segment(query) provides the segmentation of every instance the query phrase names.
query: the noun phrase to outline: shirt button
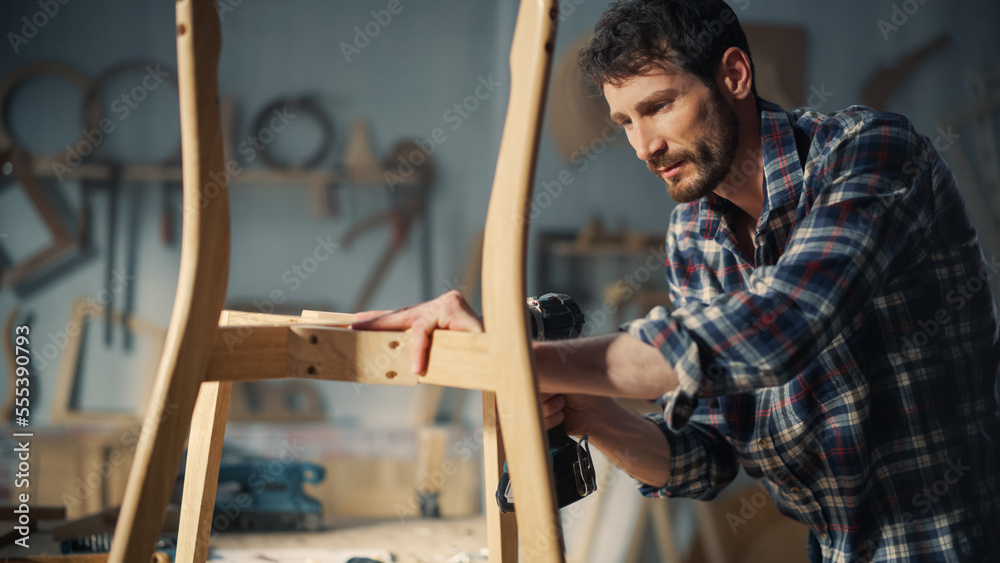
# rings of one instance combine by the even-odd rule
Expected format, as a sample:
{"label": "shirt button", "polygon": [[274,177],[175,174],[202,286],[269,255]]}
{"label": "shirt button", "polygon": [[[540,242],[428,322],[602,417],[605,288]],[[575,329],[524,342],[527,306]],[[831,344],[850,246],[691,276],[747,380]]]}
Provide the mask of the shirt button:
{"label": "shirt button", "polygon": [[825,532],[819,532],[817,535],[819,539],[824,540],[824,541],[828,539],[828,534]]}
{"label": "shirt button", "polygon": [[794,486],[790,488],[790,493],[794,495],[798,495],[802,493],[802,489],[796,486]]}
{"label": "shirt button", "polygon": [[765,439],[760,439],[759,438],[758,443],[759,448],[764,449],[768,446],[768,441]]}

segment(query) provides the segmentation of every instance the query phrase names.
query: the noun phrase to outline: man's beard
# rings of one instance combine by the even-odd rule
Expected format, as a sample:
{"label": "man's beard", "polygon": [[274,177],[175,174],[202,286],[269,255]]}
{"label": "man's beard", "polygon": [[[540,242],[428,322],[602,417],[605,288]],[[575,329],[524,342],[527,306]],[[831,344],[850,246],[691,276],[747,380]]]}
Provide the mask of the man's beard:
{"label": "man's beard", "polygon": [[[730,170],[735,159],[739,136],[739,124],[735,109],[724,101],[716,88],[712,92],[709,116],[704,128],[707,132],[704,138],[697,141],[695,145],[695,151],[681,150],[655,154],[647,163],[647,167],[666,184],[669,195],[678,203],[687,203],[702,198],[715,189],[724,181]],[[662,177],[660,171],[685,160],[695,168],[694,174],[681,179],[677,175],[667,178]],[[681,185],[682,180],[687,180],[687,185]]]}

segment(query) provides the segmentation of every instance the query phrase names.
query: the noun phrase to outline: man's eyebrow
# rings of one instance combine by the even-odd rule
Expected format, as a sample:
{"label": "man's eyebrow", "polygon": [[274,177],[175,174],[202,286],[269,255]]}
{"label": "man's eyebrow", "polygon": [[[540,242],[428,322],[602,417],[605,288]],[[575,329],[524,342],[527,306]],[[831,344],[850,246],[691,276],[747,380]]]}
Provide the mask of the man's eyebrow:
{"label": "man's eyebrow", "polygon": [[[678,89],[674,88],[667,88],[653,92],[636,104],[635,108],[639,114],[648,114],[649,108],[665,99],[673,99],[678,97],[679,93]],[[612,112],[609,117],[615,122],[619,122],[627,117],[623,112]]]}

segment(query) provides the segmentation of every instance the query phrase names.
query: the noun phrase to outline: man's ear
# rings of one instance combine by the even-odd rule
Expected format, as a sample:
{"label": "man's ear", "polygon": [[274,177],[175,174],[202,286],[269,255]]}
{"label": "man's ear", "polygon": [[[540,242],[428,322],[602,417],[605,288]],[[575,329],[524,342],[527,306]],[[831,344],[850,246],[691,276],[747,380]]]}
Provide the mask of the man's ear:
{"label": "man's ear", "polygon": [[731,47],[726,50],[721,59],[717,75],[717,83],[721,92],[733,99],[743,99],[752,96],[752,88],[753,78],[749,56],[741,49],[737,47]]}

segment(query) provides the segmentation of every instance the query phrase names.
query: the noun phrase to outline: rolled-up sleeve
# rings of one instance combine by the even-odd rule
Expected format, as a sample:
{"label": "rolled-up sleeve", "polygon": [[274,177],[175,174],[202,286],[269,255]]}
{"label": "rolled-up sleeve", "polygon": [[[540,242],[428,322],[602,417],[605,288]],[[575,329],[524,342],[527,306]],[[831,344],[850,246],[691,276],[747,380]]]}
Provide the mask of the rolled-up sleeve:
{"label": "rolled-up sleeve", "polygon": [[678,432],[670,431],[661,415],[651,415],[647,417],[657,424],[666,437],[671,451],[670,476],[668,483],[662,487],[639,483],[639,491],[646,497],[679,497],[711,500],[736,477],[740,468],[734,451],[718,429],[711,422],[713,418],[708,408],[702,404],[694,411],[689,422]]}

